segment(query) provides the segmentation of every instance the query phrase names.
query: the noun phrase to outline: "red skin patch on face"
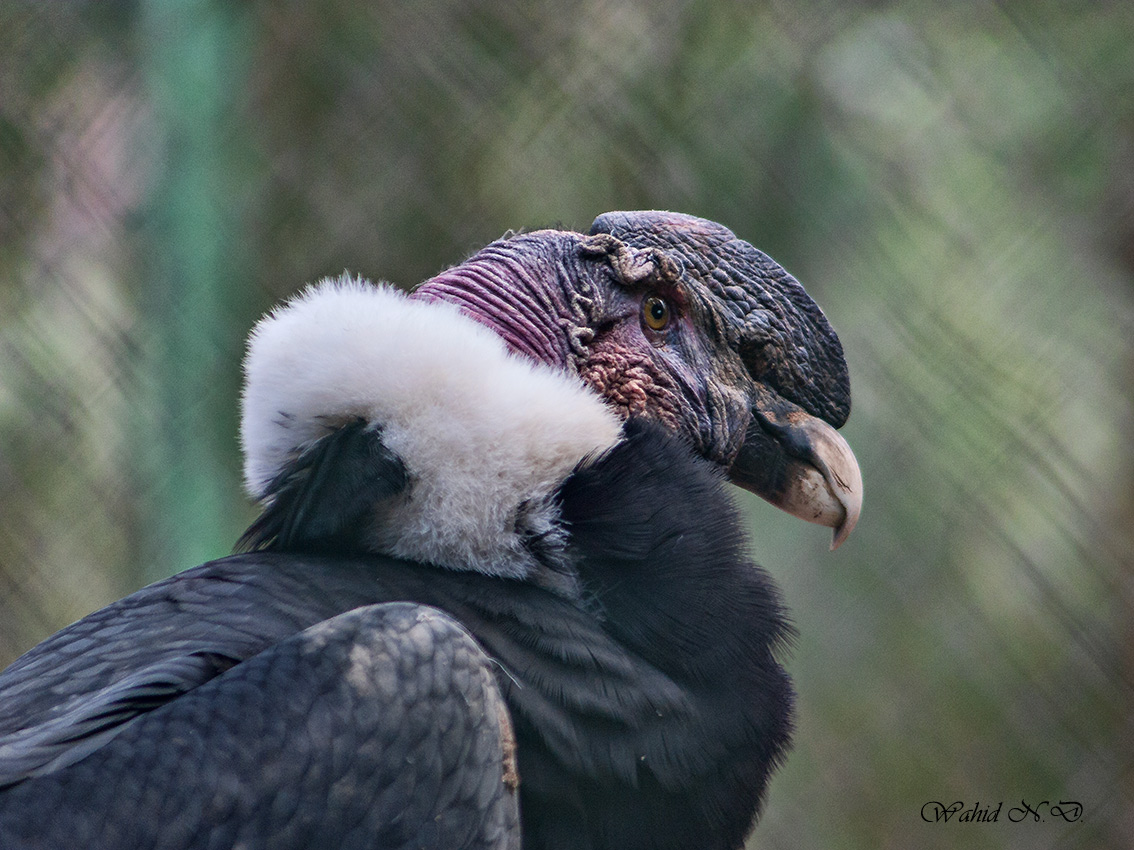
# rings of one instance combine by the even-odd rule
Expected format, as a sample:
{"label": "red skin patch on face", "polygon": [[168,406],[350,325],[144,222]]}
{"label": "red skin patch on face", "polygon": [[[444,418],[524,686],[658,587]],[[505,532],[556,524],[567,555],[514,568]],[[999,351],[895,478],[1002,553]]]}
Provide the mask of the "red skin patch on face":
{"label": "red skin patch on face", "polygon": [[625,348],[600,343],[592,347],[580,371],[580,377],[626,417],[646,415],[676,432],[679,426],[677,387],[670,377],[649,360],[627,358]]}

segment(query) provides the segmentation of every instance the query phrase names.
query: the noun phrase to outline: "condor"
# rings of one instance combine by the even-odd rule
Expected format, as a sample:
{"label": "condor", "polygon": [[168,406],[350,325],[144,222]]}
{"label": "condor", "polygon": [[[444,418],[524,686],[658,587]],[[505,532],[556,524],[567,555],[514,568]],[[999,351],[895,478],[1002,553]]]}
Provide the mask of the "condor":
{"label": "condor", "polygon": [[587,234],[552,229],[509,235],[407,294],[346,277],[317,284],[264,318],[252,333],[247,356],[242,426],[246,484],[263,509],[232,555],[163,580],[86,617],[35,647],[0,676],[0,845],[6,848],[739,848],[754,824],[771,773],[784,757],[791,734],[793,691],[778,657],[791,630],[768,574],[752,562],[728,480],[794,514],[831,527],[838,546],[855,526],[863,497],[858,465],[837,430],[850,414],[849,380],[839,340],[816,304],[782,267],[717,223],[664,211],[601,215]]}

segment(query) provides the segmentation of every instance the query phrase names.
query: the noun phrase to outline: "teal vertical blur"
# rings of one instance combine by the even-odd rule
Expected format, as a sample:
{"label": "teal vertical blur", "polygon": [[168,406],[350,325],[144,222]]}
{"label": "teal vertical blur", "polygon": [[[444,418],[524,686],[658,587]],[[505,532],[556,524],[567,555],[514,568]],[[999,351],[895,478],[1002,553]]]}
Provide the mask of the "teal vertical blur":
{"label": "teal vertical blur", "polygon": [[139,416],[139,446],[147,460],[139,477],[148,493],[140,522],[141,578],[148,582],[229,552],[239,528],[242,507],[235,439],[240,340],[246,318],[239,308],[243,285],[242,216],[247,181],[243,180],[247,146],[237,98],[244,92],[248,27],[241,4],[203,0],[149,0],[143,3],[139,35],[145,81],[154,111],[154,181],[146,216],[151,252],[143,304],[147,324],[144,385],[147,409]]}

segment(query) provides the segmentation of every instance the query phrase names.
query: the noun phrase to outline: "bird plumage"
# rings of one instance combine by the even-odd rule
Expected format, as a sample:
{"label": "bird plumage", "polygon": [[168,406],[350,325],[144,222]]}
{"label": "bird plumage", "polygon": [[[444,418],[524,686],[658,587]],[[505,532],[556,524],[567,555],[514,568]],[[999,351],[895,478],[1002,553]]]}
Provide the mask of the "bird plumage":
{"label": "bird plumage", "polygon": [[[257,327],[249,347],[243,423],[247,484],[264,509],[244,539],[246,551],[179,574],[98,611],[35,647],[0,676],[0,846],[150,847],[412,847],[644,848],[741,846],[790,739],[793,691],[778,658],[791,632],[778,592],[750,556],[726,476],[849,532],[860,498],[834,432],[850,408],[841,348],[822,315],[787,273],[719,225],[673,214],[635,213],[600,216],[590,234],[543,230],[505,238],[423,285],[412,297],[349,279],[327,282],[280,308]],[[643,316],[647,298],[663,299],[665,323]]]}

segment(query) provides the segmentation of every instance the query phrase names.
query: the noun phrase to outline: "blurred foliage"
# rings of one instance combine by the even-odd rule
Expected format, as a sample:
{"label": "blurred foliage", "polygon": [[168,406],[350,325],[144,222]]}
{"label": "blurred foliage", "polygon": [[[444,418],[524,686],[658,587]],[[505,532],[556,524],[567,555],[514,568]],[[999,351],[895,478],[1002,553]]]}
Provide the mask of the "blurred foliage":
{"label": "blurred foliage", "polygon": [[[754,502],[750,511],[756,554],[781,581],[801,634],[790,665],[800,691],[797,744],[752,841],[757,847],[1130,848],[1134,837],[1134,7],[1122,2],[830,3],[574,0],[554,4],[289,2],[11,3],[0,5],[0,477],[0,661],[7,661],[55,629],[151,579],[225,553],[251,515],[240,490],[236,430],[241,339],[256,315],[303,283],[347,269],[409,287],[511,228],[557,223],[582,228],[605,209],[672,208],[717,219],[779,259],[814,293],[840,332],[851,364],[856,409],[845,431],[863,466],[868,496],[860,528],[836,555],[826,555],[821,534]],[[996,824],[926,824],[919,815],[926,800],[1004,806]],[[1010,807],[1060,798],[1084,804],[1081,822],[1008,823]]]}

